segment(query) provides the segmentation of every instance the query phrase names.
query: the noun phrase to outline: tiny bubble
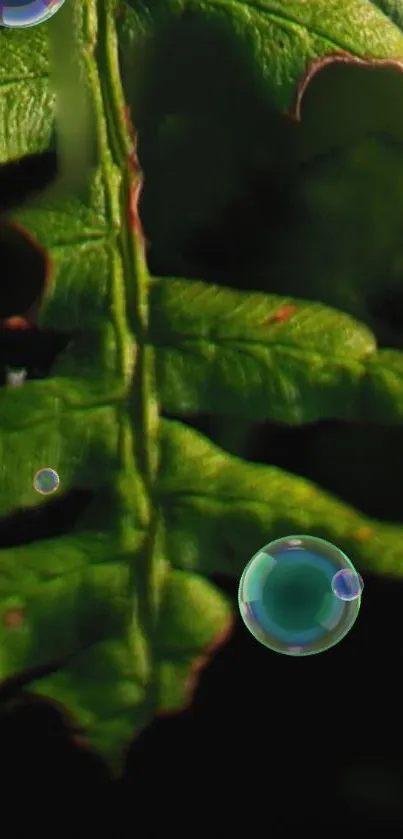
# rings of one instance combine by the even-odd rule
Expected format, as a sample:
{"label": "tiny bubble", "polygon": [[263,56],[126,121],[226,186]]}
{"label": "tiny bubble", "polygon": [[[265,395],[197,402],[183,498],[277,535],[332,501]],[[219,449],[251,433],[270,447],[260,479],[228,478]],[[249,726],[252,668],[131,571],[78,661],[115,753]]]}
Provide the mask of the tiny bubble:
{"label": "tiny bubble", "polygon": [[59,488],[60,480],[58,473],[53,468],[43,468],[36,473],[33,481],[33,485],[37,492],[43,495],[47,495],[53,493]]}

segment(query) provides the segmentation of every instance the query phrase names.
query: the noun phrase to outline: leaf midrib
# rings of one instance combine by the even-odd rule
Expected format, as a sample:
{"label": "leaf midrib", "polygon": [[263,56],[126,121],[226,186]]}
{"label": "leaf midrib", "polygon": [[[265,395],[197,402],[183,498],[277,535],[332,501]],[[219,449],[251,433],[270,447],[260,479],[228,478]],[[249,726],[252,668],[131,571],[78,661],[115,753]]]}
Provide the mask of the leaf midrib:
{"label": "leaf midrib", "polygon": [[[156,572],[158,557],[156,547],[158,520],[152,505],[153,486],[157,465],[158,412],[153,378],[154,350],[146,344],[149,312],[148,299],[149,279],[140,235],[129,227],[128,205],[132,188],[140,175],[133,167],[131,155],[133,151],[120,76],[115,18],[116,0],[89,1],[99,28],[94,46],[90,75],[96,88],[96,102],[100,156],[108,200],[107,215],[110,228],[115,231],[114,247],[111,251],[113,318],[117,341],[119,374],[128,383],[125,400],[117,414],[119,434],[118,443],[119,456],[125,479],[117,488],[120,504],[120,532],[125,551],[133,540],[134,527],[145,532],[142,549],[132,556],[133,616],[132,632],[139,626],[147,644],[149,671],[147,704],[153,708],[158,706],[158,687],[156,667],[156,638],[158,599]],[[139,566],[142,570],[141,590],[135,591],[139,584]],[[130,365],[129,356],[135,352],[134,370]],[[117,214],[120,220],[119,226],[113,225]],[[128,481],[132,484],[132,492],[127,493]]]}

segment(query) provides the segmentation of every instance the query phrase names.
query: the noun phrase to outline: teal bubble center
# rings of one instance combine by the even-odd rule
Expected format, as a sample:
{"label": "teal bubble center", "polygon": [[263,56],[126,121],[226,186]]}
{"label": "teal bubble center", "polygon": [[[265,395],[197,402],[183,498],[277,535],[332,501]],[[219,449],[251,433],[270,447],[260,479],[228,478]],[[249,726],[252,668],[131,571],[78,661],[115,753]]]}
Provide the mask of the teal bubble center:
{"label": "teal bubble center", "polygon": [[271,542],[255,554],[245,568],[240,581],[238,597],[240,613],[248,629],[257,640],[274,651],[294,656],[309,655],[325,651],[336,644],[349,632],[359,613],[361,596],[352,601],[344,601],[335,596],[332,586],[334,575],[343,568],[348,569],[357,574],[352,563],[340,549],[325,540],[309,536],[291,536]]}

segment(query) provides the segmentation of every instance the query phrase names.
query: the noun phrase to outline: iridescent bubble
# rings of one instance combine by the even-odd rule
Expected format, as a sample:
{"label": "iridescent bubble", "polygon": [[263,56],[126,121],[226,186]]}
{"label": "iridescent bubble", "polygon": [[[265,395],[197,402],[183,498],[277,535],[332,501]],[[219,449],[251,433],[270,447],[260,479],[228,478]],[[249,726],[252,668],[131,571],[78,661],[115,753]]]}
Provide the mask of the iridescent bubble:
{"label": "iridescent bubble", "polygon": [[351,569],[340,569],[334,576],[332,580],[332,590],[335,596],[340,599],[346,601],[350,601],[359,598],[364,586],[361,576],[355,571]]}
{"label": "iridescent bubble", "polygon": [[238,596],[240,613],[248,629],[257,640],[274,651],[293,656],[310,655],[325,651],[339,642],[351,629],[359,613],[361,597],[346,601],[335,596],[332,589],[332,581],[339,570],[348,570],[356,574],[351,562],[342,551],[327,541],[306,535],[287,537],[271,542],[255,554],[244,569],[240,582]]}
{"label": "iridescent bubble", "polygon": [[7,0],[4,2],[0,2],[0,26],[11,28],[21,28],[34,26],[46,21],[61,8],[66,0]]}
{"label": "iridescent bubble", "polygon": [[41,494],[46,495],[51,494],[59,488],[60,482],[58,473],[53,468],[43,468],[36,473],[34,477],[33,484],[34,488]]}

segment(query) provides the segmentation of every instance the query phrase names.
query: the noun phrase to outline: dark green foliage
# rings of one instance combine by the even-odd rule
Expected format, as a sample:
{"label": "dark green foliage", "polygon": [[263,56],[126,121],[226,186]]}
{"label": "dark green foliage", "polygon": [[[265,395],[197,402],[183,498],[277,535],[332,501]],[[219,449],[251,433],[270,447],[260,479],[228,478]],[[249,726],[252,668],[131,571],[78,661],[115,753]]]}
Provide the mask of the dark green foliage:
{"label": "dark green foliage", "polygon": [[[227,415],[227,422],[268,420],[292,426],[330,419],[398,426],[403,422],[403,362],[400,321],[379,304],[385,287],[398,298],[402,285],[403,119],[394,102],[403,100],[401,65],[382,62],[403,55],[403,35],[369,0],[314,0],[304,3],[161,2],[118,8],[113,0],[70,0],[51,24],[22,33],[0,31],[0,152],[3,163],[47,149],[54,143],[56,91],[56,125],[61,165],[60,184],[11,216],[46,250],[54,271],[41,311],[41,325],[73,336],[46,377],[0,393],[0,514],[48,503],[32,489],[33,473],[49,464],[60,474],[62,493],[85,487],[86,507],[71,533],[0,551],[1,677],[56,661],[62,665],[35,683],[39,692],[62,701],[85,727],[90,741],[110,757],[159,710],[181,708],[189,696],[196,662],[230,628],[231,606],[207,578],[216,572],[239,576],[250,556],[264,543],[289,533],[306,532],[327,538],[348,552],[360,569],[400,575],[402,526],[371,520],[303,478],[230,455],[180,420],[187,414]],[[135,164],[126,103],[139,133],[139,153],[147,181],[140,210],[150,244],[148,261],[137,214],[139,173]],[[71,34],[70,74],[61,73],[56,60],[49,79],[49,42],[56,54],[61,32]]]}

